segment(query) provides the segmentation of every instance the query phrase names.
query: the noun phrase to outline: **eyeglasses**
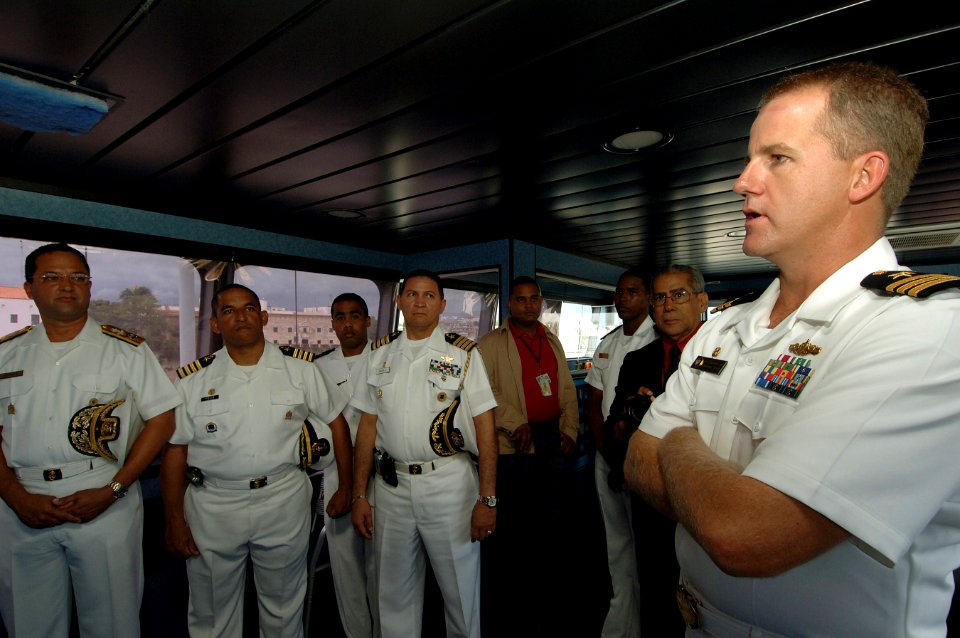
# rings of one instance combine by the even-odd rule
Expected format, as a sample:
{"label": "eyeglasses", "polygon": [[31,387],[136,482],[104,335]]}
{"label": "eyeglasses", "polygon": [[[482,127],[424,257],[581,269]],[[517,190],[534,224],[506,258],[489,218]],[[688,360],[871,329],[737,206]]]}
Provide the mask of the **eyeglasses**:
{"label": "eyeglasses", "polygon": [[654,306],[660,306],[664,305],[668,297],[677,305],[681,305],[690,301],[693,294],[684,289],[680,289],[669,292],[671,293],[659,293],[652,295],[651,299]]}
{"label": "eyeglasses", "polygon": [[65,279],[69,279],[70,282],[80,285],[91,281],[90,275],[78,272],[72,273],[66,273],[48,272],[39,275],[39,279],[44,283],[48,284],[59,283]]}

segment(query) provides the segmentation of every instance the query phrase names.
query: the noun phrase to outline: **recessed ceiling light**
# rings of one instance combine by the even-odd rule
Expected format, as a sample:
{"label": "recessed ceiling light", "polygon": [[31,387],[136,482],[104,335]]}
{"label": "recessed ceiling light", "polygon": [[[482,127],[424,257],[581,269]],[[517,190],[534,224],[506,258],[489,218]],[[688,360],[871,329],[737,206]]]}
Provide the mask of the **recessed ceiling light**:
{"label": "recessed ceiling light", "polygon": [[364,213],[358,210],[350,209],[330,209],[323,212],[328,216],[340,219],[356,219],[365,217]]}
{"label": "recessed ceiling light", "polygon": [[637,153],[645,149],[661,147],[669,143],[673,138],[672,134],[664,131],[638,129],[620,135],[605,143],[603,149],[609,152],[619,154],[628,154]]}

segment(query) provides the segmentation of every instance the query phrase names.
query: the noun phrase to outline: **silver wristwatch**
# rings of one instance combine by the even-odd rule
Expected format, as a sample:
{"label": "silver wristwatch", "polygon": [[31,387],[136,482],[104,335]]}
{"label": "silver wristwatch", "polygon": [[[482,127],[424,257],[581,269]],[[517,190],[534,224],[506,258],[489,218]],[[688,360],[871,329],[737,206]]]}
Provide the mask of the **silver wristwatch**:
{"label": "silver wristwatch", "polygon": [[478,501],[488,507],[492,508],[496,508],[497,504],[497,498],[494,494],[493,496],[482,496],[478,497]]}

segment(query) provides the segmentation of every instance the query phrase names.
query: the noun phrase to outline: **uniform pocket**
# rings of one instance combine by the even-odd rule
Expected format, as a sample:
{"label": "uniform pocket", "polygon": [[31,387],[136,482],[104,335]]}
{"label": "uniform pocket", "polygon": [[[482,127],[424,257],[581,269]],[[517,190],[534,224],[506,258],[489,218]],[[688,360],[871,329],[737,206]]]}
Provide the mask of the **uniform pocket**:
{"label": "uniform pocket", "polygon": [[737,419],[751,434],[753,440],[758,441],[768,438],[777,432],[796,410],[797,406],[797,400],[782,396],[774,392],[753,386],[747,393],[736,410],[735,415]]}
{"label": "uniform pocket", "polygon": [[299,427],[308,416],[308,412],[305,403],[305,396],[302,390],[298,389],[289,389],[287,390],[275,390],[271,391],[270,397],[272,409],[275,417],[274,423],[281,423],[292,422],[297,423]]}
{"label": "uniform pocket", "polygon": [[460,390],[460,379],[451,377],[444,378],[439,375],[431,374],[429,378],[431,389],[433,404],[433,412],[445,409],[459,396]]}
{"label": "uniform pocket", "polygon": [[121,384],[121,379],[119,375],[114,373],[106,373],[102,374],[80,374],[73,377],[71,383],[81,396],[89,395],[89,399],[97,399],[100,403],[107,399],[117,398],[116,395]]}

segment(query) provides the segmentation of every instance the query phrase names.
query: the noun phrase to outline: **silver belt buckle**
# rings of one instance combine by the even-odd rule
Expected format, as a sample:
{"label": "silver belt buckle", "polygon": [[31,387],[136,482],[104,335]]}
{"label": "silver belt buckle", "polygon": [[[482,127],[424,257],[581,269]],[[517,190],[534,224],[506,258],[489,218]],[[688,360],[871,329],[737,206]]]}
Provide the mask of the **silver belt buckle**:
{"label": "silver belt buckle", "polygon": [[681,615],[688,628],[693,629],[699,629],[701,626],[698,610],[700,603],[681,583],[677,588],[676,596],[678,607]]}

